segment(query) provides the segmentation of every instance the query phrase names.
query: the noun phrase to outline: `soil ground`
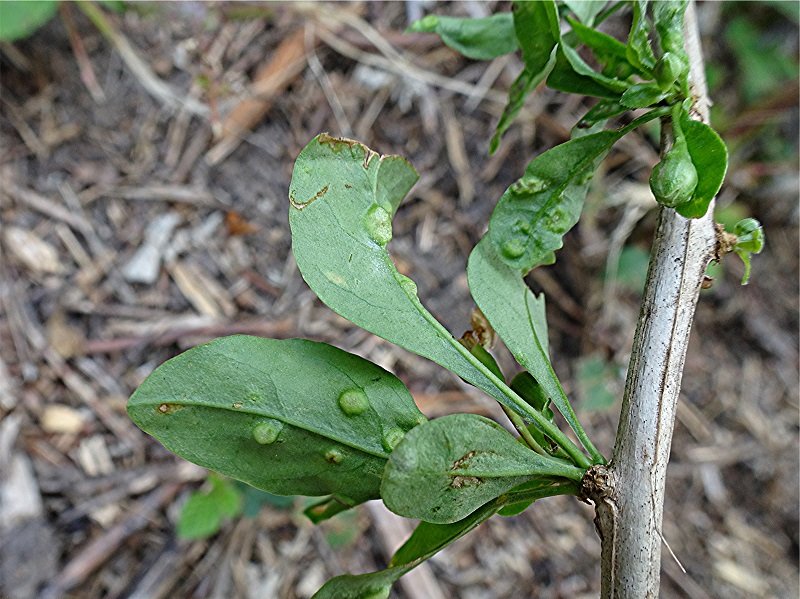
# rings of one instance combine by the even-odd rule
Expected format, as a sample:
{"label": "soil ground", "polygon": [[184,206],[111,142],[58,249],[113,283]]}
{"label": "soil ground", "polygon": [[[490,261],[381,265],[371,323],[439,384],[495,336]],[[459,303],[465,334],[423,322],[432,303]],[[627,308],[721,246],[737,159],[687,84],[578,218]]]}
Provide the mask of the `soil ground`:
{"label": "soil ground", "polygon": [[[412,528],[375,503],[314,528],[302,515],[300,498],[287,507],[266,503],[254,516],[226,523],[219,534],[205,540],[179,541],[174,530],[183,503],[206,479],[205,472],[174,457],[126,419],[125,399],[158,364],[197,343],[228,333],[314,338],[356,352],[399,374],[429,417],[467,410],[502,418],[493,404],[443,370],[352,326],[322,305],[302,281],[290,254],[287,189],[295,156],[320,130],[357,138],[377,151],[406,155],[423,176],[397,214],[391,250],[401,271],[415,279],[424,302],[457,336],[469,328],[470,302],[464,271],[467,255],[482,234],[494,203],[534,154],[564,140],[590,101],[541,89],[529,102],[494,157],[486,151],[508,87],[521,66],[514,56],[483,64],[462,59],[431,36],[402,33],[422,3],[398,2],[322,6],[188,3],[146,5],[109,17],[137,57],[178,94],[148,93],[146,75],[131,69],[131,57],[91,26],[75,6],[28,39],[0,47],[0,499],[0,596],[13,598],[308,597],[331,575],[379,569]],[[758,39],[784,56],[797,57],[797,21],[768,5],[702,3],[700,11],[717,121],[732,154],[728,180],[718,200],[720,220],[755,215],[767,229],[767,249],[754,260],[751,285],[740,287],[742,264],[728,257],[701,298],[687,361],[670,465],[663,532],[664,540],[663,597],[796,597],[798,593],[798,84],[771,65],[757,94],[748,88],[756,67],[734,51],[741,14],[757,25]],[[646,178],[657,157],[651,130],[618,145],[595,180],[582,221],[566,238],[555,265],[535,270],[528,282],[547,296],[552,358],[584,424],[607,455],[611,447],[656,210]],[[563,496],[538,502],[521,516],[492,519],[395,587],[393,597],[450,598],[595,597],[599,587],[599,548],[590,507]],[[493,3],[440,4],[432,10],[479,16]],[[252,100],[251,81],[270,97]],[[95,76],[94,99],[85,72]],[[70,31],[84,51],[74,52]]]}

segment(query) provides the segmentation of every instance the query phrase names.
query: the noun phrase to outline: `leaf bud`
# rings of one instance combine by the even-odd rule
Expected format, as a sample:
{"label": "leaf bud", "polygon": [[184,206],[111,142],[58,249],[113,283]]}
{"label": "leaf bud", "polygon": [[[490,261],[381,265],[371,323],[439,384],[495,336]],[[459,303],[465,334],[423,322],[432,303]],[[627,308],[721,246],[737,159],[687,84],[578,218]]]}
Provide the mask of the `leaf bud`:
{"label": "leaf bud", "polygon": [[653,169],[649,180],[651,189],[657,201],[663,205],[674,208],[691,200],[698,182],[698,174],[689,154],[685,139],[681,138],[677,138],[673,146]]}
{"label": "leaf bud", "polygon": [[666,52],[658,61],[655,66],[653,71],[655,79],[659,87],[663,91],[668,91],[679,78],[683,76],[688,68],[687,64],[678,54],[671,52]]}

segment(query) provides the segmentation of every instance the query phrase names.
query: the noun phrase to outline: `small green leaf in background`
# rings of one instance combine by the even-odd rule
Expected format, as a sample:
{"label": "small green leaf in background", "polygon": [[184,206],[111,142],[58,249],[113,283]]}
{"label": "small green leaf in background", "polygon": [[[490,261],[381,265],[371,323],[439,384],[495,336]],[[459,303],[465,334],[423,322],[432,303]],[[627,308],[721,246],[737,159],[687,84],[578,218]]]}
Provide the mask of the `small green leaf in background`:
{"label": "small green leaf in background", "polygon": [[648,251],[640,247],[632,245],[626,245],[622,250],[620,254],[616,275],[616,282],[619,287],[629,292],[642,294],[646,280],[649,265],[650,255]]}
{"label": "small green leaf in background", "polygon": [[340,514],[335,518],[328,519],[321,527],[322,532],[328,544],[332,549],[337,550],[351,546],[355,543],[363,531],[359,521],[359,515],[358,510],[349,510]]}
{"label": "small green leaf in background", "polygon": [[451,523],[462,519],[492,499],[529,480],[544,476],[558,476],[579,481],[584,471],[557,460],[540,456],[516,441],[507,431],[492,421],[474,414],[455,414],[431,421],[410,432],[398,446],[387,464],[381,488],[381,496],[389,509],[402,516],[434,523]]}
{"label": "small green leaf in background", "polygon": [[[131,420],[173,452],[193,462],[269,492],[282,495],[334,495],[347,507],[378,496],[382,473],[391,450],[407,431],[425,420],[405,386],[393,375],[364,359],[325,344],[300,339],[277,340],[245,336],[224,337],[192,349],[160,365],[129,399],[128,410]],[[357,413],[343,410],[340,399],[355,392],[366,397],[365,409]]]}
{"label": "small green leaf in background", "polygon": [[715,130],[701,122],[691,119],[686,111],[681,112],[681,126],[686,142],[689,154],[697,172],[698,182],[690,201],[675,208],[678,213],[687,218],[700,218],[707,212],[709,204],[718,192],[724,180],[728,165],[728,153],[725,144]]}
{"label": "small green leaf in background", "polygon": [[582,358],[577,365],[576,377],[579,393],[582,398],[581,409],[588,411],[604,411],[610,409],[615,404],[617,396],[612,390],[617,387],[618,369],[615,365],[607,361],[599,355],[593,355]]}
{"label": "small green leaf in background", "polygon": [[481,507],[465,518],[457,522],[449,524],[435,524],[421,522],[406,542],[394,555],[387,569],[376,572],[358,575],[347,574],[330,579],[311,599],[384,599],[388,597],[393,583],[405,574],[475,528],[497,512],[503,503],[499,500],[494,500]]}
{"label": "small green leaf in background", "polygon": [[55,0],[1,0],[0,5],[0,41],[12,41],[26,37],[48,22],[57,13],[59,3]]}
{"label": "small green leaf in background", "polygon": [[763,249],[765,241],[763,229],[759,221],[753,218],[747,218],[737,223],[734,228],[734,233],[737,237],[737,241],[733,251],[738,255],[745,265],[745,271],[741,283],[742,285],[746,285],[749,280],[751,267],[750,260],[752,254],[759,254]]}
{"label": "small green leaf in background", "polygon": [[[725,41],[732,51],[738,64],[736,74],[740,81],[740,89],[745,103],[751,103],[769,95],[797,77],[798,73],[797,53],[786,48],[781,48],[777,40],[771,40],[765,37],[755,24],[750,22],[750,16],[740,15],[732,19],[725,29]],[[777,4],[794,7],[795,18],[798,10],[796,2],[782,2]]]}
{"label": "small green leaf in background", "polygon": [[295,497],[291,496],[277,495],[258,489],[240,481],[236,481],[236,486],[243,498],[243,503],[242,516],[249,518],[255,518],[260,512],[263,507],[268,505],[274,508],[283,510],[291,508],[295,501]]}
{"label": "small green leaf in background", "polygon": [[477,60],[489,60],[516,51],[518,47],[514,31],[513,17],[511,13],[499,13],[483,18],[463,18],[433,15],[429,15],[411,25],[408,29],[413,32],[426,32],[438,34],[446,45],[469,58]]}
{"label": "small green leaf in background", "polygon": [[603,9],[608,2],[605,0],[564,0],[564,4],[575,14],[582,23],[589,27],[593,25],[596,17]]}
{"label": "small green leaf in background", "polygon": [[208,478],[209,490],[205,491],[201,489],[193,492],[183,506],[177,526],[177,533],[180,538],[188,540],[206,538],[215,534],[219,531],[224,520],[236,517],[241,513],[243,505],[243,498],[240,492],[231,481],[211,473]]}

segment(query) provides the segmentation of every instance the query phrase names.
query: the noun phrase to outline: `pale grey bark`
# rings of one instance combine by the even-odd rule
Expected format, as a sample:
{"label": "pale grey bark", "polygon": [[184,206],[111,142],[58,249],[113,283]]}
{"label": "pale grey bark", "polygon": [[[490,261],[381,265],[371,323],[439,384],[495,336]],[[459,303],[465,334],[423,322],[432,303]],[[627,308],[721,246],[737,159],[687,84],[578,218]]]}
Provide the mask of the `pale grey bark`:
{"label": "pale grey bark", "polygon": [[[613,459],[607,468],[596,467],[592,492],[596,505],[596,524],[602,540],[602,598],[637,599],[658,597],[661,562],[661,531],[666,471],[682,374],[694,312],[706,266],[714,255],[716,243],[712,204],[706,216],[700,219],[685,219],[671,209],[662,208],[653,248],[646,286],[632,351]],[[708,122],[708,101],[694,5],[690,2],[685,19],[685,41],[691,64],[691,82],[694,99],[694,117]]]}

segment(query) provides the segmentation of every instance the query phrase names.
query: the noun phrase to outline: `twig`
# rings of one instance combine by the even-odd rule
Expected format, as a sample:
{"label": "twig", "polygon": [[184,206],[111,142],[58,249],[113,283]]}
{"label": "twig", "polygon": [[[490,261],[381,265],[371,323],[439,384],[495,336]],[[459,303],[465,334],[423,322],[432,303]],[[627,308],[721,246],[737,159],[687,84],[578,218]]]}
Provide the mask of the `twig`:
{"label": "twig", "polygon": [[[596,523],[602,542],[602,597],[618,599],[657,597],[660,579],[661,531],[666,472],[682,374],[694,312],[706,266],[714,254],[716,242],[712,215],[713,203],[705,217],[688,221],[671,209],[662,208],[653,248],[645,291],[634,341],[620,420],[612,462],[604,476],[608,477],[603,491],[596,496]],[[705,84],[694,3],[689,2],[684,25],[686,49],[691,62],[690,75],[693,98],[693,116],[707,122],[709,101]]]}
{"label": "twig", "polygon": [[182,107],[193,114],[204,115],[208,114],[208,107],[190,97],[186,97],[172,89],[169,85],[155,75],[150,68],[139,56],[123,34],[119,32],[98,6],[89,0],[82,0],[76,3],[78,7],[92,22],[106,39],[112,43],[125,63],[148,92],[161,102],[170,108],[175,109]]}
{"label": "twig", "polygon": [[102,88],[99,84],[87,52],[73,20],[72,15],[72,7],[67,3],[60,3],[59,9],[62,21],[68,33],[68,35],[77,64],[78,63],[81,80],[95,102],[99,104],[105,102],[106,97]]}

